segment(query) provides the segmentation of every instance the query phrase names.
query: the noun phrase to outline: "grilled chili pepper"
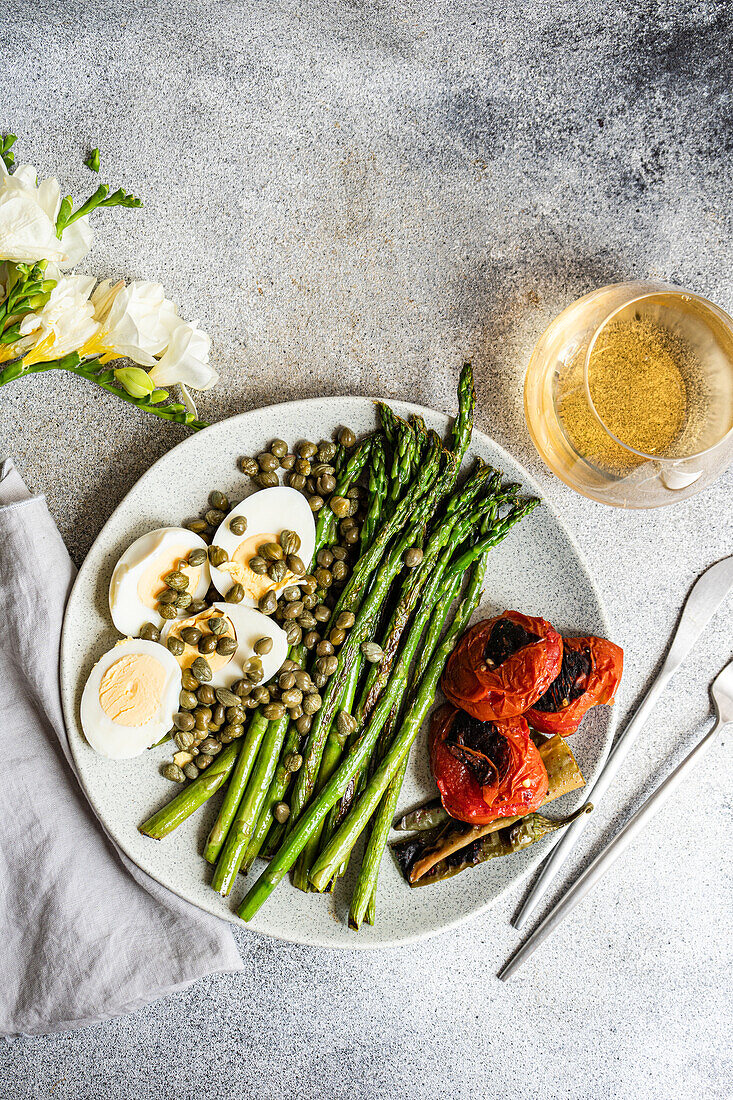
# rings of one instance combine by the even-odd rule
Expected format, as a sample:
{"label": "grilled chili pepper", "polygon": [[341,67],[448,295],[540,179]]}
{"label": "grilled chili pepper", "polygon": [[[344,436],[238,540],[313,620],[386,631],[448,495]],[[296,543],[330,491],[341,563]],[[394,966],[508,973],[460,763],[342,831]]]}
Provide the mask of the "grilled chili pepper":
{"label": "grilled chili pepper", "polygon": [[448,661],[441,685],[444,693],[450,702],[482,721],[501,721],[523,714],[540,698],[560,672],[562,657],[562,638],[546,620],[523,615],[514,611],[505,611],[502,615],[476,624],[465,633]]}
{"label": "grilled chili pepper", "polygon": [[528,814],[540,806],[548,790],[548,775],[541,756],[531,739],[526,721],[520,717],[501,722],[483,722],[449,705],[444,705],[433,715],[430,734],[430,756],[432,769],[444,807],[453,818],[476,825],[487,824],[501,818]]}
{"label": "grilled chili pepper", "polygon": [[566,736],[576,731],[585,713],[594,706],[613,702],[623,670],[623,650],[606,639],[590,636],[564,639],[562,666],[558,676],[527,713],[526,718],[533,728],[545,733],[559,733]]}

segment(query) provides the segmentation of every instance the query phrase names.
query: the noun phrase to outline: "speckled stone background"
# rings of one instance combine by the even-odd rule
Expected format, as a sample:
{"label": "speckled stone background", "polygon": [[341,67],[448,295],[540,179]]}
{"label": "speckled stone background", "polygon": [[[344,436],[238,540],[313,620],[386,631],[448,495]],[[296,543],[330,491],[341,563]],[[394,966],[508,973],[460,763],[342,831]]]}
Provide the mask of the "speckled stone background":
{"label": "speckled stone background", "polygon": [[[66,3],[15,0],[0,6],[0,128],[18,132],[17,153],[76,192],[91,185],[80,160],[92,145],[102,147],[104,177],[138,191],[147,204],[140,212],[105,211],[97,220],[98,244],[84,266],[98,275],[160,278],[188,316],[199,317],[213,335],[222,384],[200,402],[208,419],[304,394],[381,393],[450,410],[461,359],[472,356],[479,388],[478,422],[530,468],[570,525],[593,564],[628,659],[621,713],[628,714],[656,669],[685,592],[701,569],[733,549],[730,472],[697,498],[664,511],[624,514],[577,497],[547,473],[533,452],[521,415],[521,378],[532,344],[548,321],[574,297],[606,282],[651,274],[679,282],[733,308],[731,17],[727,3],[689,0],[555,3],[323,1]],[[507,923],[521,896],[517,890],[485,916],[445,936],[390,952],[340,953],[294,947],[238,933],[247,975],[215,978],[127,1018],[59,1037],[18,1041],[0,1049],[0,1093],[20,1098],[325,1098],[634,1098],[728,1098],[731,1078],[731,870],[723,852],[731,831],[729,750],[721,743],[606,879],[509,986],[495,981],[495,970],[520,940]],[[71,378],[39,376],[0,393],[0,449],[13,453],[32,488],[45,492],[75,558],[80,561],[109,513],[149,463],[183,436]],[[731,654],[730,609],[720,614],[658,708],[576,856],[576,870],[701,731],[708,712],[707,684]]]}

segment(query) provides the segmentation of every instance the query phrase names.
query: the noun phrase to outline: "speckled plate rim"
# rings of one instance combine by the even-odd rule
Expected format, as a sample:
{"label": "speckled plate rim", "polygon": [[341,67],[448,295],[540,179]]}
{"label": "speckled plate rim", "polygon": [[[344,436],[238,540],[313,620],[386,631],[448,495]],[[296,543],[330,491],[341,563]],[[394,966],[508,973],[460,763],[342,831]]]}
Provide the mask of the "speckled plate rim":
{"label": "speckled plate rim", "polygon": [[[95,562],[119,513],[126,509],[128,497],[156,475],[159,467],[169,462],[174,453],[178,455],[201,436],[208,436],[222,426],[263,420],[271,412],[283,413],[296,408],[306,424],[308,407],[333,406],[333,425],[343,422],[349,407],[363,412],[367,406],[372,410],[376,401],[385,400],[401,415],[437,416],[449,424],[452,416],[424,406],[391,398],[344,395],[290,401],[248,410],[218,422],[180,442],[156,460],[131,488],[111,514],[91,546],[72,587],[63,620],[60,651],[60,675],[62,707],[78,779],[94,811],[112,840],[144,873],[182,899],[248,932],[300,945],[342,950],[380,950],[410,944],[449,931],[487,911],[510,889],[524,882],[552,850],[547,843],[537,843],[537,853],[522,866],[518,864],[495,893],[484,902],[434,927],[421,927],[404,935],[366,942],[353,932],[346,944],[310,934],[296,935],[243,923],[234,909],[221,911],[212,890],[212,905],[201,903],[185,890],[160,879],[131,849],[125,837],[107,822],[85,775],[83,759],[79,748],[86,745],[76,716],[76,698],[80,670],[70,655],[71,609],[78,593],[87,582],[87,575],[96,567]],[[519,471],[528,491],[538,496],[562,533],[597,602],[597,608],[606,636],[613,637],[611,623],[605,603],[583,552],[554,505],[545,500],[540,486],[517,459],[491,437],[475,428],[473,436],[498,454],[503,462]],[[602,709],[607,713],[604,743],[594,766],[583,771],[588,792],[605,763],[614,738],[617,711],[615,707]]]}

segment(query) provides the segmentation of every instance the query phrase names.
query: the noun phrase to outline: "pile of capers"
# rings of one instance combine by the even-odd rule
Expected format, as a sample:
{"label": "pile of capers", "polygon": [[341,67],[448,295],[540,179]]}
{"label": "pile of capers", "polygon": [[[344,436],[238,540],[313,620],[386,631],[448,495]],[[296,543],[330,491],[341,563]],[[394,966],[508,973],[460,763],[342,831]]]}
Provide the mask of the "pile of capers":
{"label": "pile of capers", "polygon": [[307,568],[298,554],[301,544],[300,537],[293,531],[284,528],[276,542],[267,542],[259,546],[257,553],[251,557],[247,565],[256,574],[262,576],[266,575],[276,584],[281,584],[290,573],[297,578],[305,575]]}

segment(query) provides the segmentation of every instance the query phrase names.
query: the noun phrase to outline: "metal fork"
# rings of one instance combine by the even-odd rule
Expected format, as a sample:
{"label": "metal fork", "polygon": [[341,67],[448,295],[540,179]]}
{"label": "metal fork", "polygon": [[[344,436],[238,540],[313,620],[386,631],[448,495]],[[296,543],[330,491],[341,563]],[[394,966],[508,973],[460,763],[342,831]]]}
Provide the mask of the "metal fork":
{"label": "metal fork", "polygon": [[595,885],[606,871],[621,855],[699,761],[723,726],[733,721],[733,660],[717,676],[710,688],[715,718],[713,726],[678,766],[640,807],[629,821],[599,854],[545,918],[520,949],[497,975],[503,981],[511,977],[544,940],[548,938],[571,911]]}

